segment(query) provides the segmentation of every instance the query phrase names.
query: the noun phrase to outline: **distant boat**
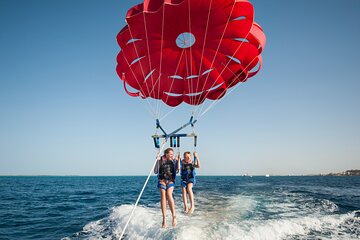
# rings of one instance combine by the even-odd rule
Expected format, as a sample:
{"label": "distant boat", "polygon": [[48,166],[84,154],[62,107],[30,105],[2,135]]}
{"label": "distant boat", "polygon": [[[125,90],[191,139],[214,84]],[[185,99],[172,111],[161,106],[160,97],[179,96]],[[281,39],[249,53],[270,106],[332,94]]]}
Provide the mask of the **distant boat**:
{"label": "distant boat", "polygon": [[266,174],[265,177],[270,177],[270,175],[268,174]]}

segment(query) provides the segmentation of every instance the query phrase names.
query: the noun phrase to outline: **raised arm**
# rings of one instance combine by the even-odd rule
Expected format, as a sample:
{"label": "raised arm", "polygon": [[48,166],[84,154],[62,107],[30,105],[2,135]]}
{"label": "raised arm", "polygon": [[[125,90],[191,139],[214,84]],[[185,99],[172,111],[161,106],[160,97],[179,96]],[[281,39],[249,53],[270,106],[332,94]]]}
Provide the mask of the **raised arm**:
{"label": "raised arm", "polygon": [[196,161],[195,168],[200,168],[201,165],[200,160],[196,151],[193,153],[194,157],[195,159],[196,157]]}

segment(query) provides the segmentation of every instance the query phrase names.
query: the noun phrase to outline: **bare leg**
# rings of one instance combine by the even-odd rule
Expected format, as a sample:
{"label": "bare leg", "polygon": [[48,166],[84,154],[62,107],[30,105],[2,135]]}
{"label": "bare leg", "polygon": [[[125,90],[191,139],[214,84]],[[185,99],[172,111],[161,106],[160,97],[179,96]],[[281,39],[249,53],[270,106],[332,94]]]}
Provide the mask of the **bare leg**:
{"label": "bare leg", "polygon": [[195,209],[194,202],[194,197],[192,189],[193,187],[193,183],[189,183],[187,186],[187,190],[189,194],[189,197],[191,206],[189,210],[189,214],[192,214],[193,213]]}
{"label": "bare leg", "polygon": [[182,187],[182,195],[184,206],[184,212],[186,213],[188,212],[187,197],[187,192],[185,187]]}
{"label": "bare leg", "polygon": [[175,227],[177,223],[175,209],[173,195],[172,197],[173,190],[174,188],[173,187],[169,188],[166,192],[166,194],[168,202],[169,207],[172,214],[172,220],[173,218],[172,225]]}
{"label": "bare leg", "polygon": [[[160,191],[161,201],[161,209],[163,218],[162,227],[162,228],[166,228],[167,227],[166,220],[166,190],[160,188],[159,191]],[[165,185],[165,183],[161,182],[160,183]]]}

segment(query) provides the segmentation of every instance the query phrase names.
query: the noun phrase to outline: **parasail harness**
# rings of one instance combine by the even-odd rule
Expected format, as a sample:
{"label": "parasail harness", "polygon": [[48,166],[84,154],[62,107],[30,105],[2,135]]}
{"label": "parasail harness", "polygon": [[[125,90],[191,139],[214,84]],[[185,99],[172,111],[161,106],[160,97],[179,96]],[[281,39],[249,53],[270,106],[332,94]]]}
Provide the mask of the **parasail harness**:
{"label": "parasail harness", "polygon": [[[152,137],[154,141],[155,148],[158,149],[158,156],[162,152],[168,139],[170,142],[170,147],[176,147],[179,152],[180,142],[180,138],[185,137],[193,137],[194,141],[194,149],[197,145],[197,135],[194,131],[194,125],[197,121],[191,115],[189,122],[183,125],[177,129],[172,132],[168,134],[166,132],[160,124],[160,121],[157,117],[156,122],[156,131],[161,130],[163,134],[154,134]],[[137,207],[139,201],[144,191],[149,180],[153,170],[158,160],[156,158],[154,163],[149,173],[140,193],[137,199],[128,219],[118,239],[122,239],[125,233],[127,227]],[[189,134],[179,134],[178,132],[185,128],[190,125],[192,126],[193,132]],[[158,177],[163,177],[165,173],[159,165],[158,172]],[[174,171],[176,178],[176,168],[174,163],[173,173]],[[179,163],[177,164],[181,164],[181,160],[179,158]],[[162,141],[159,140],[162,139]]]}
{"label": "parasail harness", "polygon": [[[194,125],[197,121],[196,119],[195,121],[193,116],[191,116],[189,122],[188,122],[172,132],[168,134],[166,132],[160,124],[160,120],[156,118],[156,128],[158,132],[159,128],[161,130],[163,134],[156,134],[152,136],[154,142],[155,148],[159,149],[160,147],[160,139],[165,139],[165,141],[170,140],[170,147],[174,147],[179,148],[180,146],[180,138],[185,137],[193,137],[194,141],[194,147],[198,146],[197,145],[197,135],[194,131]],[[193,129],[193,132],[189,134],[181,133],[177,133],[180,131],[190,125]]]}

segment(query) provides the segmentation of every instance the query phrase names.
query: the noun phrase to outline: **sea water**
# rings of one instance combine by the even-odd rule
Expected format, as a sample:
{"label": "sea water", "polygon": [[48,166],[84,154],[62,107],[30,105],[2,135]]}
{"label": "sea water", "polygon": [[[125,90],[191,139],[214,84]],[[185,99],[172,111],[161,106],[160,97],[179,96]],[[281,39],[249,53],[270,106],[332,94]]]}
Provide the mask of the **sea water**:
{"label": "sea water", "polygon": [[[127,229],[125,239],[282,239],[360,239],[360,177],[327,177],[323,176],[281,177],[199,176],[194,190],[196,210],[192,215],[184,214],[180,188],[178,179],[174,194],[178,223],[176,227],[171,227],[171,216],[168,209],[168,229],[161,229],[162,218],[156,177],[151,178],[141,200]],[[0,177],[0,239],[118,239],[132,209],[146,177],[48,177],[44,176],[34,177]]]}

